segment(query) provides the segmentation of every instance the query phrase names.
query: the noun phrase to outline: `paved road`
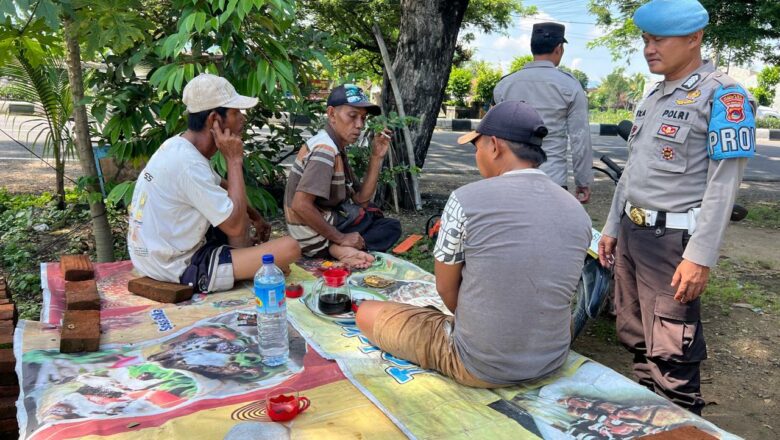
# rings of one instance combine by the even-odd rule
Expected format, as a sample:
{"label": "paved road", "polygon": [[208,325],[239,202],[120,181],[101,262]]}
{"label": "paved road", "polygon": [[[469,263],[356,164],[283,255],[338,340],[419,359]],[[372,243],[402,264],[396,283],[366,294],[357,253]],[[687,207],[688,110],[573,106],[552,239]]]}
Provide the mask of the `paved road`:
{"label": "paved road", "polygon": [[[433,136],[429,150],[423,170],[427,172],[450,173],[465,170],[476,170],[474,155],[474,150],[472,146],[457,146],[457,138],[464,133],[437,130]],[[744,180],[753,181],[780,181],[780,141],[759,140],[756,157],[749,161]],[[625,162],[628,153],[625,142],[619,136],[593,136],[592,141],[594,148],[594,164],[598,164],[601,156],[606,155],[622,166]]]}
{"label": "paved road", "polygon": [[[458,146],[456,140],[463,132],[436,130],[433,136],[423,171],[430,173],[477,173],[475,164],[473,146]],[[757,181],[780,181],[780,141],[759,140],[756,159],[750,160],[744,180]],[[0,114],[0,128],[12,137],[30,146],[40,130],[29,117],[8,117]],[[627,156],[627,149],[623,140],[616,136],[592,136],[594,148],[594,163],[600,163],[597,159],[606,154],[622,166]],[[0,132],[0,161],[38,161],[31,154],[9,138],[6,134]],[[41,154],[41,146],[32,149]]]}

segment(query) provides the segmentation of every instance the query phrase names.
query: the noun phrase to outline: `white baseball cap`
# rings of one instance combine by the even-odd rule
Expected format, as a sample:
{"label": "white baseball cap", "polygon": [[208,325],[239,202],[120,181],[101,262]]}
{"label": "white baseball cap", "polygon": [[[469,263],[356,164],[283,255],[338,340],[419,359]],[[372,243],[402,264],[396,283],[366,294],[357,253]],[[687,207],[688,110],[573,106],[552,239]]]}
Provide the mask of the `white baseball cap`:
{"label": "white baseball cap", "polygon": [[258,98],[245,96],[238,94],[233,86],[224,78],[207,73],[203,73],[194,78],[185,85],[183,92],[183,101],[189,113],[196,113],[221,107],[229,108],[244,109],[254,107],[258,102]]}

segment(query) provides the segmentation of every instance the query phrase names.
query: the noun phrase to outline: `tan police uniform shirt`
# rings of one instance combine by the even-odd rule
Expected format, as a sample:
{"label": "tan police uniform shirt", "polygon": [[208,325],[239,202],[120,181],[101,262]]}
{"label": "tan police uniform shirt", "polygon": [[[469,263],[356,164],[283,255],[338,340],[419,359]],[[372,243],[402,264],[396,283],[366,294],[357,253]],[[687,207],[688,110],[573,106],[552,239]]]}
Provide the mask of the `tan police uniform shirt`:
{"label": "tan police uniform shirt", "polygon": [[590,186],[593,180],[592,163],[592,150],[588,118],[588,106],[587,99],[579,81],[569,74],[558,69],[549,61],[536,61],[527,63],[521,70],[508,75],[499,81],[494,90],[494,99],[495,103],[511,100],[523,100],[537,110],[549,132],[543,141],[542,149],[546,152],[548,159],[540,168],[557,184],[563,186],[567,184],[568,167],[566,154],[568,141],[571,146],[575,182],[576,186]]}
{"label": "tan police uniform shirt", "polygon": [[[708,154],[708,133],[714,93],[722,86],[733,86],[737,84],[733,79],[715,69],[712,63],[706,62],[692,74],[682,80],[659,82],[638,107],[628,143],[629,155],[626,166],[616,190],[603,234],[617,238],[619,222],[627,201],[641,208],[674,213],[683,213],[700,206],[694,233],[682,257],[703,266],[711,267],[716,264],[725,230],[728,224],[733,205],[747,162],[746,158],[711,160]],[[751,98],[750,104],[755,111],[755,103]]]}

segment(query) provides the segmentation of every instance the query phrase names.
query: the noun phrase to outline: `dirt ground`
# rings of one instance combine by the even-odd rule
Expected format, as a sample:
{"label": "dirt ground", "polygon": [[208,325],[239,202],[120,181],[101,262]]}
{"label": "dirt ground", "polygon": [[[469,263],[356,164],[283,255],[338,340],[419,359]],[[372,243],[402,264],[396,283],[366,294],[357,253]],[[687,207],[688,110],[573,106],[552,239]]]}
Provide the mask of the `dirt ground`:
{"label": "dirt ground", "polygon": [[[767,306],[760,309],[734,305],[742,302],[705,293],[703,317],[709,357],[702,367],[703,394],[708,404],[704,410],[704,417],[726,430],[748,439],[780,439],[780,315],[780,239],[780,229],[756,226],[743,222],[730,224],[722,251],[722,264],[712,274],[711,280],[733,279],[737,290],[750,284],[758,286],[767,294]],[[420,179],[424,210],[417,213],[405,211],[398,215],[388,212],[389,216],[400,217],[404,227],[404,234],[423,233],[426,220],[433,214],[439,214],[452,190],[480,178],[476,173],[464,174],[423,174]],[[613,319],[606,315],[589,324],[573,346],[576,351],[631,378],[631,356],[616,342]],[[0,185],[12,192],[32,192],[51,191],[54,185],[53,173],[43,165],[34,162],[0,161]],[[744,183],[737,201],[748,206],[761,202],[780,203],[780,186],[776,183],[749,183]],[[600,227],[605,220],[614,187],[606,178],[596,181],[591,203],[585,206],[596,226]],[[77,162],[69,163],[67,174],[75,178],[81,173]]]}

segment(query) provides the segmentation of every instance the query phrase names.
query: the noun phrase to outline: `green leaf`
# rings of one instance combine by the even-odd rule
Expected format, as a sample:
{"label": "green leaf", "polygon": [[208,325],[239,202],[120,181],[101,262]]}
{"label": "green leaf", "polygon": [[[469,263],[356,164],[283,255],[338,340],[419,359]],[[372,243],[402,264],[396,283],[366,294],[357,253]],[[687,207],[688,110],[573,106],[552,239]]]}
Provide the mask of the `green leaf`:
{"label": "green leaf", "polygon": [[200,11],[195,14],[195,27],[198,32],[198,33],[202,33],[205,28],[205,25],[207,17],[205,12]]}
{"label": "green leaf", "polygon": [[183,31],[188,33],[191,32],[194,25],[195,24],[196,14],[192,13],[191,13],[182,20],[184,21],[180,21],[180,33],[183,29]]}
{"label": "green leaf", "polygon": [[106,200],[109,204],[116,205],[120,201],[124,202],[125,206],[129,206],[132,201],[132,197],[136,181],[127,181],[119,184],[114,187],[107,196]]}
{"label": "green leaf", "polygon": [[150,83],[155,86],[160,87],[168,81],[168,77],[173,69],[176,67],[172,64],[168,64],[157,69],[152,75],[149,80]]}

